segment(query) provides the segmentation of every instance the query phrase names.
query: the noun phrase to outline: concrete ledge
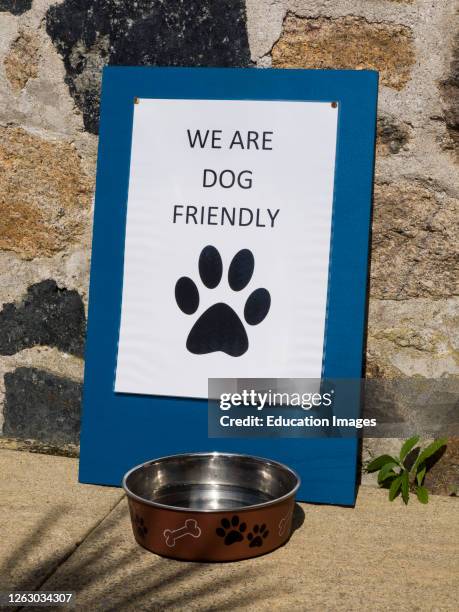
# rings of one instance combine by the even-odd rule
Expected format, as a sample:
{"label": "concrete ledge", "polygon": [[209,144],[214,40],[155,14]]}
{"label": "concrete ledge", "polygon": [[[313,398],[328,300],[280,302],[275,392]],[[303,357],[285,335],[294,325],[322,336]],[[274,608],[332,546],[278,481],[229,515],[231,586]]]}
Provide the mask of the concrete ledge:
{"label": "concrete ledge", "polygon": [[36,589],[75,549],[95,526],[109,513],[122,497],[122,490],[112,488],[83,485],[77,483],[78,460],[2,449],[0,453],[0,590],[13,589],[19,590]]}
{"label": "concrete ledge", "polygon": [[287,545],[271,554],[251,560],[226,564],[185,563],[161,558],[137,546],[132,535],[127,505],[121,490],[76,484],[77,460],[0,449],[0,588],[76,591],[79,610],[234,610],[372,610],[436,610],[440,611],[457,610],[459,563],[459,504],[457,499],[432,496],[429,505],[423,506],[414,499],[406,508],[400,500],[390,503],[385,492],[369,487],[361,486],[355,508],[309,505],[298,506],[295,519],[296,529]]}
{"label": "concrete ledge", "polygon": [[[452,498],[433,497],[428,507],[415,502],[405,508],[399,500],[391,504],[383,491],[362,486],[355,509],[325,506],[301,505],[304,520],[287,545],[271,554],[251,560],[227,564],[203,564],[178,562],[157,557],[136,545],[131,532],[126,500],[122,501],[115,509],[42,587],[48,590],[76,590],[78,606],[85,610],[243,610],[372,610],[457,610],[459,564],[457,543],[459,539],[459,504]],[[301,510],[296,522],[301,522]]]}

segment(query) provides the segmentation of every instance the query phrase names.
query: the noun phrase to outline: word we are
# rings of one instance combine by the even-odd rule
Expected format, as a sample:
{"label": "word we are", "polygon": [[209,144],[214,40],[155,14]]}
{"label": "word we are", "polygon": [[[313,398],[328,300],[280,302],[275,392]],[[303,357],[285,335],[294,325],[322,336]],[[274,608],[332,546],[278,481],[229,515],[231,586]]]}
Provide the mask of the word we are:
{"label": "word we are", "polygon": [[[248,150],[252,149],[269,151],[267,150],[272,150],[272,131],[266,131],[260,132],[252,130],[242,133],[239,130],[235,130],[230,138],[226,140],[226,145],[228,149],[237,148],[241,150]],[[204,148],[221,149],[225,147],[223,130],[207,130],[204,132],[198,129],[193,133],[188,128],[187,133],[190,147],[194,149],[197,146],[202,149]]]}
{"label": "word we are", "polygon": [[[192,132],[189,128],[187,131],[188,141],[190,148],[221,150],[221,149],[226,148],[230,150],[236,149],[242,151],[250,150],[265,151],[272,151],[272,131],[265,131],[259,132],[255,130],[249,130],[245,132],[238,130],[232,131],[226,138],[223,130],[195,130]],[[237,171],[230,169],[215,170],[210,168],[205,168],[203,171],[202,186],[205,188],[211,188],[217,185],[223,188],[228,189],[236,185],[242,189],[251,189],[253,184],[252,171],[248,169]]]}

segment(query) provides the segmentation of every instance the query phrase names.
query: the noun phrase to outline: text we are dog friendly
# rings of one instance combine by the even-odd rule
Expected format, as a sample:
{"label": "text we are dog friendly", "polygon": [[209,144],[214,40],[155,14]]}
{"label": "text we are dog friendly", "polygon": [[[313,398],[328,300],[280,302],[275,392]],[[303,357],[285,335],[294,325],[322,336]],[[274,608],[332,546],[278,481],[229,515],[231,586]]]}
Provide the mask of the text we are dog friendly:
{"label": "text we are dog friendly", "polygon": [[[220,226],[236,226],[243,227],[252,226],[258,228],[274,228],[280,209],[260,208],[251,208],[240,206],[185,204],[173,204],[172,220],[173,224]],[[216,151],[224,149],[242,152],[247,151],[257,151],[261,153],[268,153],[273,150],[273,131],[264,131],[260,132],[253,130],[243,132],[236,130],[228,134],[221,130],[186,130],[188,146],[194,150],[210,149]],[[249,169],[219,168],[202,168],[202,173],[200,179],[200,186],[205,190],[213,188],[251,190],[256,186],[253,170]]]}

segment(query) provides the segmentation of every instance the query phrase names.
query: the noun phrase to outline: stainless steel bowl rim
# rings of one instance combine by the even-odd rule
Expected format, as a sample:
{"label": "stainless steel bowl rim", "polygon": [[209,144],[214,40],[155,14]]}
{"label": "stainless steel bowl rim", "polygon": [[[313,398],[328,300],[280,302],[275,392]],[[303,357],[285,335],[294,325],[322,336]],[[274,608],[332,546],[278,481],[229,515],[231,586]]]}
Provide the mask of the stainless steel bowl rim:
{"label": "stainless steel bowl rim", "polygon": [[220,452],[209,452],[182,453],[164,456],[137,465],[130,469],[124,476],[122,482],[122,486],[128,497],[139,502],[159,509],[170,510],[177,512],[202,514],[217,513],[227,513],[229,510],[203,509],[197,509],[185,507],[173,506],[164,504],[138,496],[129,489],[126,483],[129,476],[135,471],[153,464],[171,459],[190,457],[209,457],[213,456],[246,458],[273,465],[286,471],[293,475],[296,480],[296,483],[292,490],[282,496],[266,502],[245,506],[231,508],[230,512],[238,512],[261,509],[279,504],[295,495],[301,483],[299,475],[291,468],[280,462],[273,460],[257,456],[245,454]]}

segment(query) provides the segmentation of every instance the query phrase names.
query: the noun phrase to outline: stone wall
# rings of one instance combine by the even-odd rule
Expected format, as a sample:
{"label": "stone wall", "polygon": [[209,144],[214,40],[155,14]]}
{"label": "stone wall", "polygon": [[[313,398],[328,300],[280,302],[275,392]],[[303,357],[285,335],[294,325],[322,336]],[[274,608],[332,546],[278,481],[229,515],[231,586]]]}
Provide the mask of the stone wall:
{"label": "stone wall", "polygon": [[388,377],[409,376],[444,377],[459,376],[458,299],[457,280],[459,109],[459,6],[456,0],[205,0],[139,0],[135,3],[112,0],[0,0],[0,304],[0,414],[5,438],[30,438],[76,451],[75,424],[78,420],[83,363],[83,342],[86,315],[92,205],[98,123],[100,74],[103,65],[190,65],[323,68],[371,68],[380,71],[380,91],[366,375]]}

